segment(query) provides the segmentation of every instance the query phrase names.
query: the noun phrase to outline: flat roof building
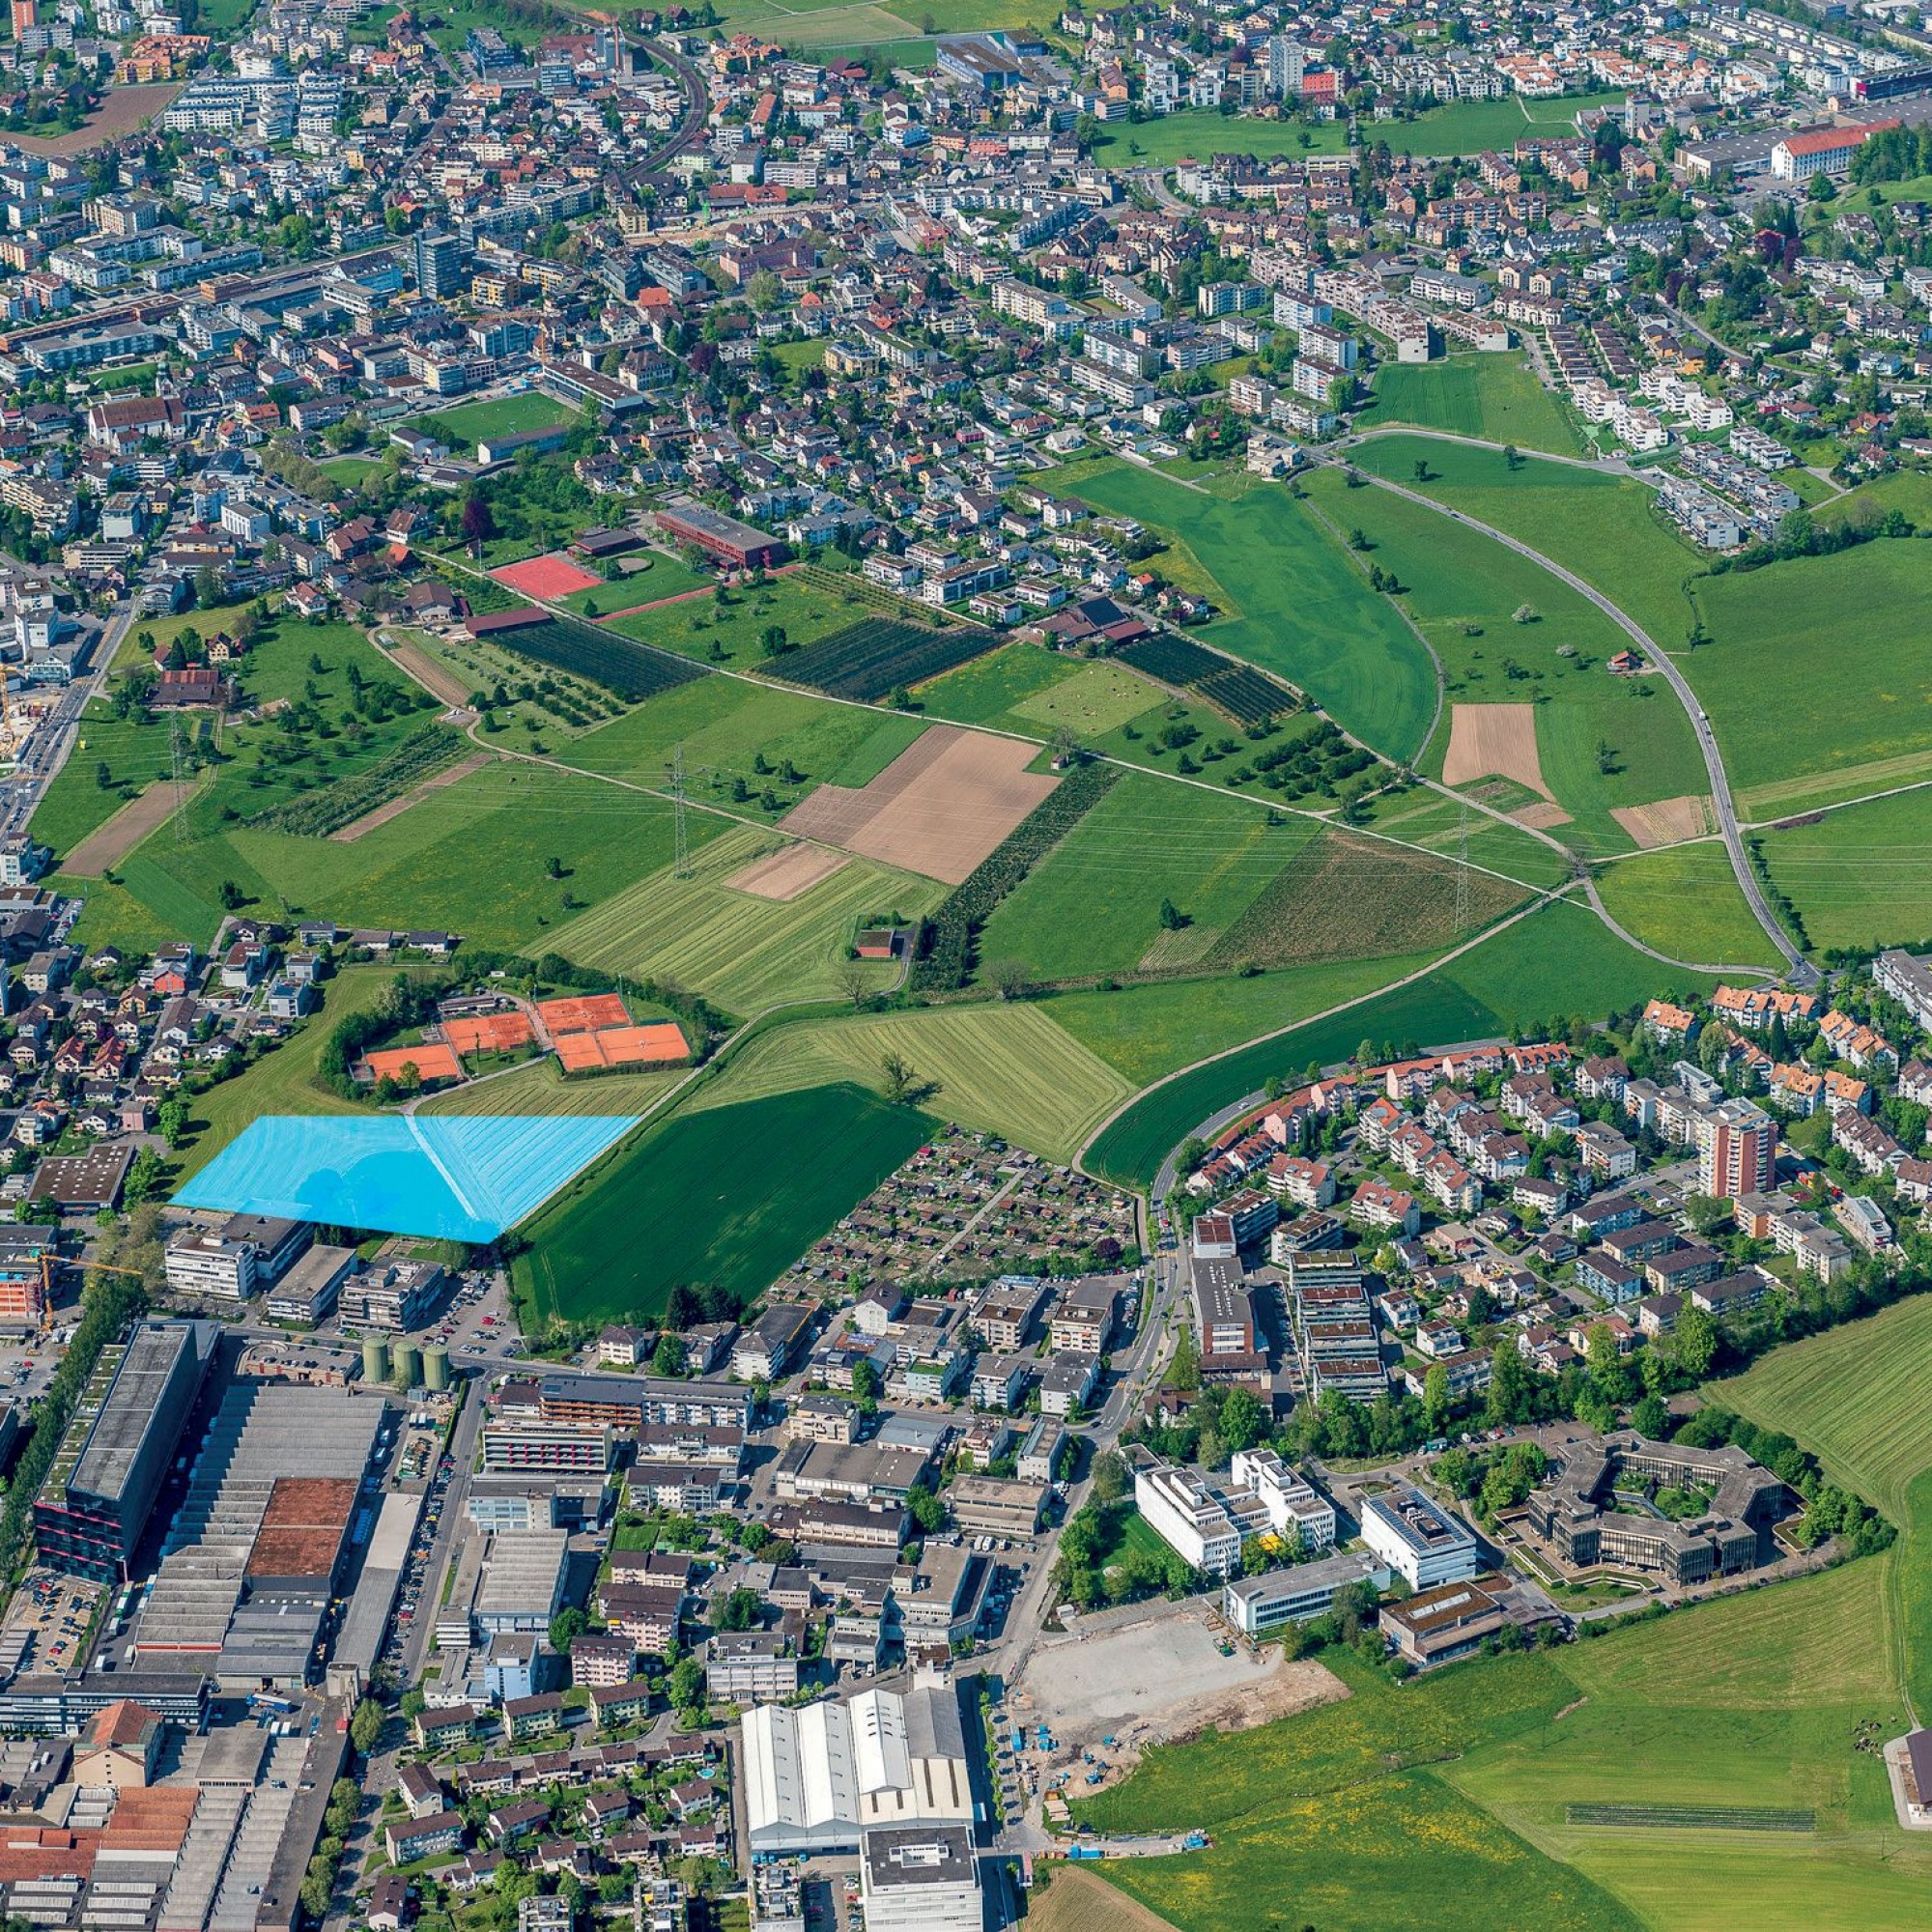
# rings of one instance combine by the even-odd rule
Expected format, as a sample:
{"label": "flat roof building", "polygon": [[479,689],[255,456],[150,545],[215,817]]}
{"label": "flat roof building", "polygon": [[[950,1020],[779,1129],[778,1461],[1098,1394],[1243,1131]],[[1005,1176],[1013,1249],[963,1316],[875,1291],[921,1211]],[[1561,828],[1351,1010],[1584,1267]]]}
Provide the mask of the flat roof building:
{"label": "flat roof building", "polygon": [[1378,1592],[1389,1584],[1390,1571],[1377,1559],[1359,1552],[1346,1552],[1250,1577],[1230,1578],[1223,1588],[1223,1612],[1227,1619],[1249,1637],[1264,1637],[1291,1623],[1306,1622],[1333,1611],[1342,1593],[1367,1582]]}
{"label": "flat roof building", "polygon": [[866,1832],[861,1849],[861,1893],[867,1932],[979,1932],[984,1913],[972,1832],[959,1825],[920,1825]]}
{"label": "flat roof building", "polygon": [[1466,1526],[1416,1489],[1404,1485],[1364,1500],[1361,1511],[1361,1531],[1368,1548],[1417,1591],[1473,1577],[1480,1566],[1477,1539]]}

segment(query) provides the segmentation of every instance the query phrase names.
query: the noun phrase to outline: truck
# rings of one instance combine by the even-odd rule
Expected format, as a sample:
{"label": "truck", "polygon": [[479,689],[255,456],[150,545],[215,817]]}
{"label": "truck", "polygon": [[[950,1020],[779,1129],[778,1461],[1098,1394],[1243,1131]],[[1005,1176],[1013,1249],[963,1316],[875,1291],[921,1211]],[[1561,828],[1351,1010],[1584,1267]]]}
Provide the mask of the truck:
{"label": "truck", "polygon": [[1069,1861],[1095,1861],[1103,1859],[1106,1855],[1104,1848],[1098,1845],[1089,1845],[1073,1844],[1068,1847],[1066,1855]]}

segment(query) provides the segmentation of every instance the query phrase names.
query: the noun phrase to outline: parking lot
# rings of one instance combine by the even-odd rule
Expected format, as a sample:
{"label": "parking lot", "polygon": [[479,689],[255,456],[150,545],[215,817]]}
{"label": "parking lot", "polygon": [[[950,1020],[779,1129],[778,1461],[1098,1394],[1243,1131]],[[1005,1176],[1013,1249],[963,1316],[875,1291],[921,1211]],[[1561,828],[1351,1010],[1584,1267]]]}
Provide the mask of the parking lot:
{"label": "parking lot", "polygon": [[11,1653],[24,1638],[25,1648],[16,1667],[71,1669],[79,1662],[79,1653],[106,1586],[35,1566],[9,1604],[4,1625],[0,1625],[0,1654]]}

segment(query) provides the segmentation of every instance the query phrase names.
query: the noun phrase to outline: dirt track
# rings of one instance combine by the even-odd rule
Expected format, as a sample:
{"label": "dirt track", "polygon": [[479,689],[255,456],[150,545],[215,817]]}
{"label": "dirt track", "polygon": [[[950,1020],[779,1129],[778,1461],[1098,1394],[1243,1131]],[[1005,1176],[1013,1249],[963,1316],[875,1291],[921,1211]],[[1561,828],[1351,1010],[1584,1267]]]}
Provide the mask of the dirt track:
{"label": "dirt track", "polygon": [[380,646],[397,667],[441,702],[453,709],[467,709],[471,693],[454,673],[418,645],[412,642],[392,639]]}

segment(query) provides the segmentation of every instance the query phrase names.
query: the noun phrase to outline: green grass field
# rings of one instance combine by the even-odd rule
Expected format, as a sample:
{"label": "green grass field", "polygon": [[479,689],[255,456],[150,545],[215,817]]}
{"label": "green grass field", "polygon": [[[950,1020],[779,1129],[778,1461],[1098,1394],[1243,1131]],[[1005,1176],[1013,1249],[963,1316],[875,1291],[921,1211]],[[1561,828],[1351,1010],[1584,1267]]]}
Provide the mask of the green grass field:
{"label": "green grass field", "polygon": [[[1444,713],[1420,763],[1439,778],[1457,704],[1534,703],[1537,749],[1545,783],[1573,822],[1552,828],[1560,838],[1591,852],[1630,850],[1633,841],[1611,810],[1694,793],[1704,788],[1705,773],[1689,719],[1654,680],[1618,680],[1604,667],[1629,641],[1623,632],[1587,599],[1530,560],[1426,507],[1380,490],[1350,488],[1338,472],[1322,469],[1307,480],[1311,499],[1352,541],[1357,531],[1372,547],[1364,554],[1406,585],[1403,603],[1442,662],[1446,685]],[[1527,607],[1536,620],[1518,624],[1514,613]],[[1599,753],[1605,747],[1612,771],[1604,772]]]}
{"label": "green grass field", "polygon": [[[1888,1630],[1889,1556],[1706,1605],[1541,1656],[1480,1660],[1395,1688],[1343,1664],[1355,1694],[1348,1701],[1254,1731],[1151,1753],[1135,1777],[1076,1808],[1102,1830],[1208,1828],[1215,1848],[1195,1858],[1108,1862],[1102,1874],[1187,1932],[1313,1920],[1348,1932],[1402,1921],[1435,1925],[1638,1927],[1655,1932],[1793,1932],[1912,1923],[1932,1864],[1932,1844],[1896,1830],[1881,1765],[1849,1747],[1858,1722],[1879,1719],[1889,1736],[1906,1723]],[[1804,1833],[1572,1824],[1571,1806],[1635,1802],[1652,1806],[1809,1811],[1815,1828]],[[1289,1917],[1258,1918],[1255,1899],[1293,1896]]]}
{"label": "green grass field", "polygon": [[323,1008],[292,1038],[239,1074],[191,1098],[188,1138],[179,1156],[183,1179],[199,1171],[258,1117],[270,1114],[343,1115],[368,1111],[362,1104],[347,1100],[322,1082],[317,1071],[328,1034],[342,1018],[372,1009],[395,977],[394,967],[350,966],[323,984]]}
{"label": "green grass field", "polygon": [[[948,889],[937,883],[856,858],[789,902],[767,899],[730,887],[728,879],[782,841],[757,827],[730,826],[696,854],[688,879],[663,867],[554,933],[554,944],[574,961],[627,976],[665,978],[700,991],[730,1011],[748,1017],[771,1006],[839,995],[853,933],[866,920],[896,913],[908,921],[933,910]],[[899,968],[882,961],[862,968],[868,983],[881,990],[897,978]]]}
{"label": "green grass field", "polygon": [[[74,750],[42,798],[31,820],[35,837],[54,849],[57,861],[122,809],[125,787],[138,791],[168,777],[172,769],[167,729],[115,719],[106,701],[96,697],[87,704]],[[102,765],[106,766],[107,786],[100,783]]]}
{"label": "green grass field", "polygon": [[1275,1077],[1293,1079],[1309,1066],[1333,1065],[1350,1057],[1364,1037],[1405,1050],[1490,1037],[1576,1013],[1593,1018],[1656,993],[1708,989],[1713,980],[1662,965],[1623,945],[1588,910],[1560,901],[1510,924],[1463,955],[1407,985],[1211,1062],[1148,1093],[1098,1135],[1085,1156],[1090,1166],[1125,1185],[1145,1188],[1152,1182],[1163,1159],[1200,1122]]}
{"label": "green grass field", "polygon": [[925,1115],[889,1106],[850,1084],[806,1090],[675,1119],[659,1130],[633,1140],[554,1199],[522,1231],[531,1245],[516,1264],[517,1294],[539,1324],[554,1315],[571,1323],[639,1319],[659,1313],[675,1284],[723,1284],[743,1302],[750,1301],[921,1144],[931,1127]]}
{"label": "green grass field", "polygon": [[1074,486],[1080,495],[1107,510],[1183,536],[1187,548],[1218,587],[1215,603],[1226,612],[1204,633],[1211,642],[1308,690],[1340,724],[1389,758],[1409,759],[1420,748],[1435,707],[1435,678],[1428,657],[1385,600],[1370,590],[1360,572],[1303,506],[1277,484],[1258,484],[1233,497],[1207,495],[1151,471],[1121,464],[1086,475]]}
{"label": "green grass field", "polygon": [[[1833,555],[1798,559],[1705,579],[1697,585],[1697,601],[1713,642],[1677,660],[1712,718],[1743,814],[1759,819],[1786,814],[1932,775],[1932,669],[1900,644],[1922,624],[1928,565],[1927,546],[1910,540],[1878,540]],[[1818,703],[1818,676],[1827,667],[1835,702]]]}
{"label": "green grass field", "polygon": [[1798,908],[1815,947],[1915,944],[1932,933],[1932,790],[1922,788],[1826,812],[1814,821],[1762,834],[1762,850],[1772,877]]}
{"label": "green grass field", "polygon": [[876,593],[867,594],[855,582],[829,583],[791,571],[757,585],[713,591],[709,597],[689,597],[659,609],[632,610],[665,596],[678,596],[691,585],[668,578],[661,591],[648,579],[633,593],[625,585],[608,584],[592,595],[612,630],[661,649],[747,672],[783,671],[782,662],[768,658],[762,640],[767,630],[780,629],[790,646],[801,647],[880,612]]}
{"label": "green grass field", "polygon": [[[1087,661],[1032,643],[1014,641],[919,686],[913,694],[928,717],[1038,735],[1038,728],[1020,716],[1017,707],[1051,696],[1062,686],[1080,676]],[[1127,667],[1110,664],[1109,668],[1125,674]]]}
{"label": "green grass field", "polygon": [[1638,940],[1675,957],[1776,970],[1782,966],[1779,955],[1746,903],[1722,843],[1715,840],[1623,859],[1600,871],[1599,891],[1611,915]]}
{"label": "green grass field", "polygon": [[570,408],[546,394],[532,391],[469,404],[461,404],[421,418],[420,427],[460,453],[481,440],[566,424],[574,419]]}
{"label": "green grass field", "polygon": [[1376,373],[1372,409],[1359,418],[1364,429],[1403,423],[1565,456],[1580,454],[1581,444],[1562,406],[1546,390],[1522,357],[1513,354],[1467,352],[1425,364],[1385,363]]}
{"label": "green grass field", "polygon": [[1069,1162],[1099,1121],[1132,1095],[1130,1084],[1053,1020],[1050,1008],[999,1003],[902,1013],[799,1021],[774,1030],[748,1043],[691,1104],[694,1111],[843,1081],[877,1091],[883,1087],[882,1062],[888,1054],[898,1054],[934,1092],[920,1103],[926,1115],[993,1132],[1058,1162]]}
{"label": "green grass field", "polygon": [[427,1114],[469,1116],[480,1115],[566,1116],[599,1114],[640,1114],[689,1075],[685,1067],[564,1079],[554,1057],[547,1054],[503,1074],[430,1096],[418,1110]]}
{"label": "green grass field", "polygon": [[559,601],[564,607],[582,615],[604,617],[643,605],[679,597],[715,586],[715,580],[710,573],[694,570],[681,559],[657,553],[645,553],[620,559],[629,569],[594,587],[571,593]]}
{"label": "green grass field", "polygon": [[[725,678],[703,678],[672,688],[571,743],[565,754],[571,765],[658,789],[668,789],[673,758],[682,748],[687,798],[724,806],[735,813],[770,820],[788,810],[821,781],[860,787],[879,773],[926,728],[926,720],[831,702],[805,693]],[[735,797],[741,781],[746,796]]]}
{"label": "green grass field", "polygon": [[1348,152],[1348,128],[1345,120],[1312,124],[1223,115],[1213,109],[1189,109],[1136,124],[1121,124],[1104,128],[1096,152],[1103,164],[1110,167],[1171,166],[1183,158],[1206,160],[1216,154],[1236,154],[1264,159],[1284,156],[1335,155]]}
{"label": "green grass field", "polygon": [[[1461,854],[1464,817],[1459,804],[1437,792],[1418,786],[1386,794],[1370,801],[1364,821],[1390,838],[1453,857]],[[1571,867],[1563,851],[1522,830],[1472,810],[1467,816],[1468,856],[1474,864],[1541,888],[1554,887],[1570,874]],[[1569,827],[1558,827],[1557,834],[1568,834]]]}
{"label": "green grass field", "polygon": [[1043,1007],[1054,1020],[1139,1088],[1202,1057],[1302,1021],[1333,1006],[1366,995],[1428,964],[1427,953],[1288,968],[1245,978],[1233,976],[1144,982],[1104,990],[1056,995]]}
{"label": "green grass field", "polygon": [[[997,909],[981,934],[980,952],[984,963],[1017,958],[1044,980],[1199,966],[1215,943],[1316,832],[1308,819],[1287,819],[1270,830],[1265,812],[1250,803],[1149,777],[1124,777]],[[1179,930],[1163,931],[1159,909],[1170,899],[1188,923]]]}
{"label": "green grass field", "polygon": [[[1438,498],[1529,544],[1606,594],[1666,649],[1679,645],[1695,621],[1684,583],[1705,568],[1698,554],[1669,531],[1653,505],[1652,492],[1631,478],[1528,458],[1513,472],[1500,452],[1410,438],[1385,437],[1361,448],[1356,467]],[[1426,464],[1430,480],[1416,483],[1416,464]]]}
{"label": "green grass field", "polygon": [[1606,92],[1581,97],[1536,99],[1512,95],[1496,100],[1457,102],[1428,110],[1408,121],[1364,123],[1363,139],[1387,146],[1392,154],[1428,157],[1476,154],[1491,148],[1506,152],[1519,139],[1531,135],[1549,137],[1574,132],[1577,113],[1585,109],[1620,105],[1625,98],[1620,92]]}

